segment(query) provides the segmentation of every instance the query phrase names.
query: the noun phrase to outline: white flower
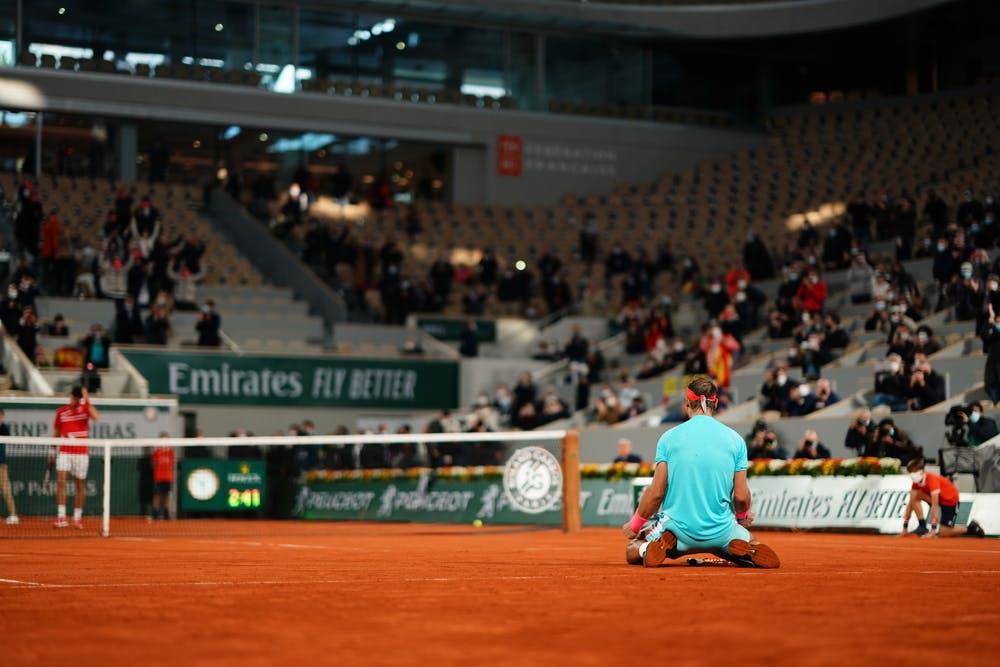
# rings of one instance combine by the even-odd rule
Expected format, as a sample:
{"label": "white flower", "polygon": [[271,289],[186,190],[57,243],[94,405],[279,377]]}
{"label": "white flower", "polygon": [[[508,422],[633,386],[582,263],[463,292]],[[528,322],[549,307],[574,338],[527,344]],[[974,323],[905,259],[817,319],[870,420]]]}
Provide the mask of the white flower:
{"label": "white flower", "polygon": [[841,467],[855,466],[859,463],[860,459],[857,457],[851,458],[843,459],[840,464]]}
{"label": "white flower", "polygon": [[901,468],[901,459],[890,457],[887,457],[879,459],[879,466],[883,472],[887,472],[894,471],[898,472]]}
{"label": "white flower", "polygon": [[624,472],[633,475],[637,474],[639,470],[639,463],[627,463],[624,468]]}
{"label": "white flower", "polygon": [[811,470],[821,468],[825,462],[824,459],[810,459],[803,464],[803,468]]}
{"label": "white flower", "polygon": [[773,472],[780,470],[786,465],[786,461],[779,459],[772,459],[768,461],[768,469]]}

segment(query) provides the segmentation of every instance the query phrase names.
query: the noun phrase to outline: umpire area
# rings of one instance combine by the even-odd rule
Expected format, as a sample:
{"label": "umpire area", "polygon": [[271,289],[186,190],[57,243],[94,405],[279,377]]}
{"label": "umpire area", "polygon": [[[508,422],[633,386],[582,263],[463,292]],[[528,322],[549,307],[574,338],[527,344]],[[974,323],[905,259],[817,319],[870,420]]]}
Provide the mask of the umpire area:
{"label": "umpire area", "polygon": [[692,567],[680,559],[653,570],[625,565],[620,530],[590,527],[575,535],[534,527],[298,522],[251,522],[244,537],[228,527],[224,537],[191,537],[192,532],[212,534],[212,521],[203,530],[146,538],[0,540],[0,630],[5,664],[158,665],[308,665],[511,665],[708,664],[877,665],[913,662],[981,665],[992,662],[1000,649],[1000,634],[983,630],[1000,625],[1000,543],[995,541],[784,532],[759,534],[781,556],[780,570],[755,570],[720,564]]}

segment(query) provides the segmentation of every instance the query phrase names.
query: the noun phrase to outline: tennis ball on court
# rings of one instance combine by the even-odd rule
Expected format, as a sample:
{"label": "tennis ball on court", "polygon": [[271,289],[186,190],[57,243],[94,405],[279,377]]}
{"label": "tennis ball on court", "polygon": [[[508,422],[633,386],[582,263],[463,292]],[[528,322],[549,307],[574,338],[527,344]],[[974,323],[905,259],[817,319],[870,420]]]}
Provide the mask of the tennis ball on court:
{"label": "tennis ball on court", "polygon": [[479,519],[475,519],[472,523],[473,526],[478,528],[483,526],[483,521]]}

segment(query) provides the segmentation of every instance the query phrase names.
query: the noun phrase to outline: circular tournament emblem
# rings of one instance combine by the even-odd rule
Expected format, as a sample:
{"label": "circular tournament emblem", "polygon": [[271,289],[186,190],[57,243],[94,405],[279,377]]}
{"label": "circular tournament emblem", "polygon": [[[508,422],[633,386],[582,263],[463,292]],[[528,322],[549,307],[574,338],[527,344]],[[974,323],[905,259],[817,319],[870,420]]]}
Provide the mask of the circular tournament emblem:
{"label": "circular tournament emblem", "polygon": [[553,454],[541,447],[531,446],[517,450],[506,463],[503,475],[503,492],[509,504],[516,510],[530,514],[537,514],[552,509],[560,499],[562,491],[562,474],[559,462]]}

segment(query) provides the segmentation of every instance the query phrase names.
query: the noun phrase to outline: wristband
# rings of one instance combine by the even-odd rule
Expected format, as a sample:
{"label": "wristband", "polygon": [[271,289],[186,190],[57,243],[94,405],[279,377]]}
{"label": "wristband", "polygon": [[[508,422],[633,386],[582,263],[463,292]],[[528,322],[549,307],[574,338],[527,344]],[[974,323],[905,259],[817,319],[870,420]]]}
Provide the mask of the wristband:
{"label": "wristband", "polygon": [[647,519],[640,516],[637,509],[629,523],[629,527],[632,532],[638,533],[647,521]]}
{"label": "wristband", "polygon": [[737,522],[738,522],[742,521],[746,519],[749,513],[749,509],[742,512],[739,512],[735,513],[735,515]]}

